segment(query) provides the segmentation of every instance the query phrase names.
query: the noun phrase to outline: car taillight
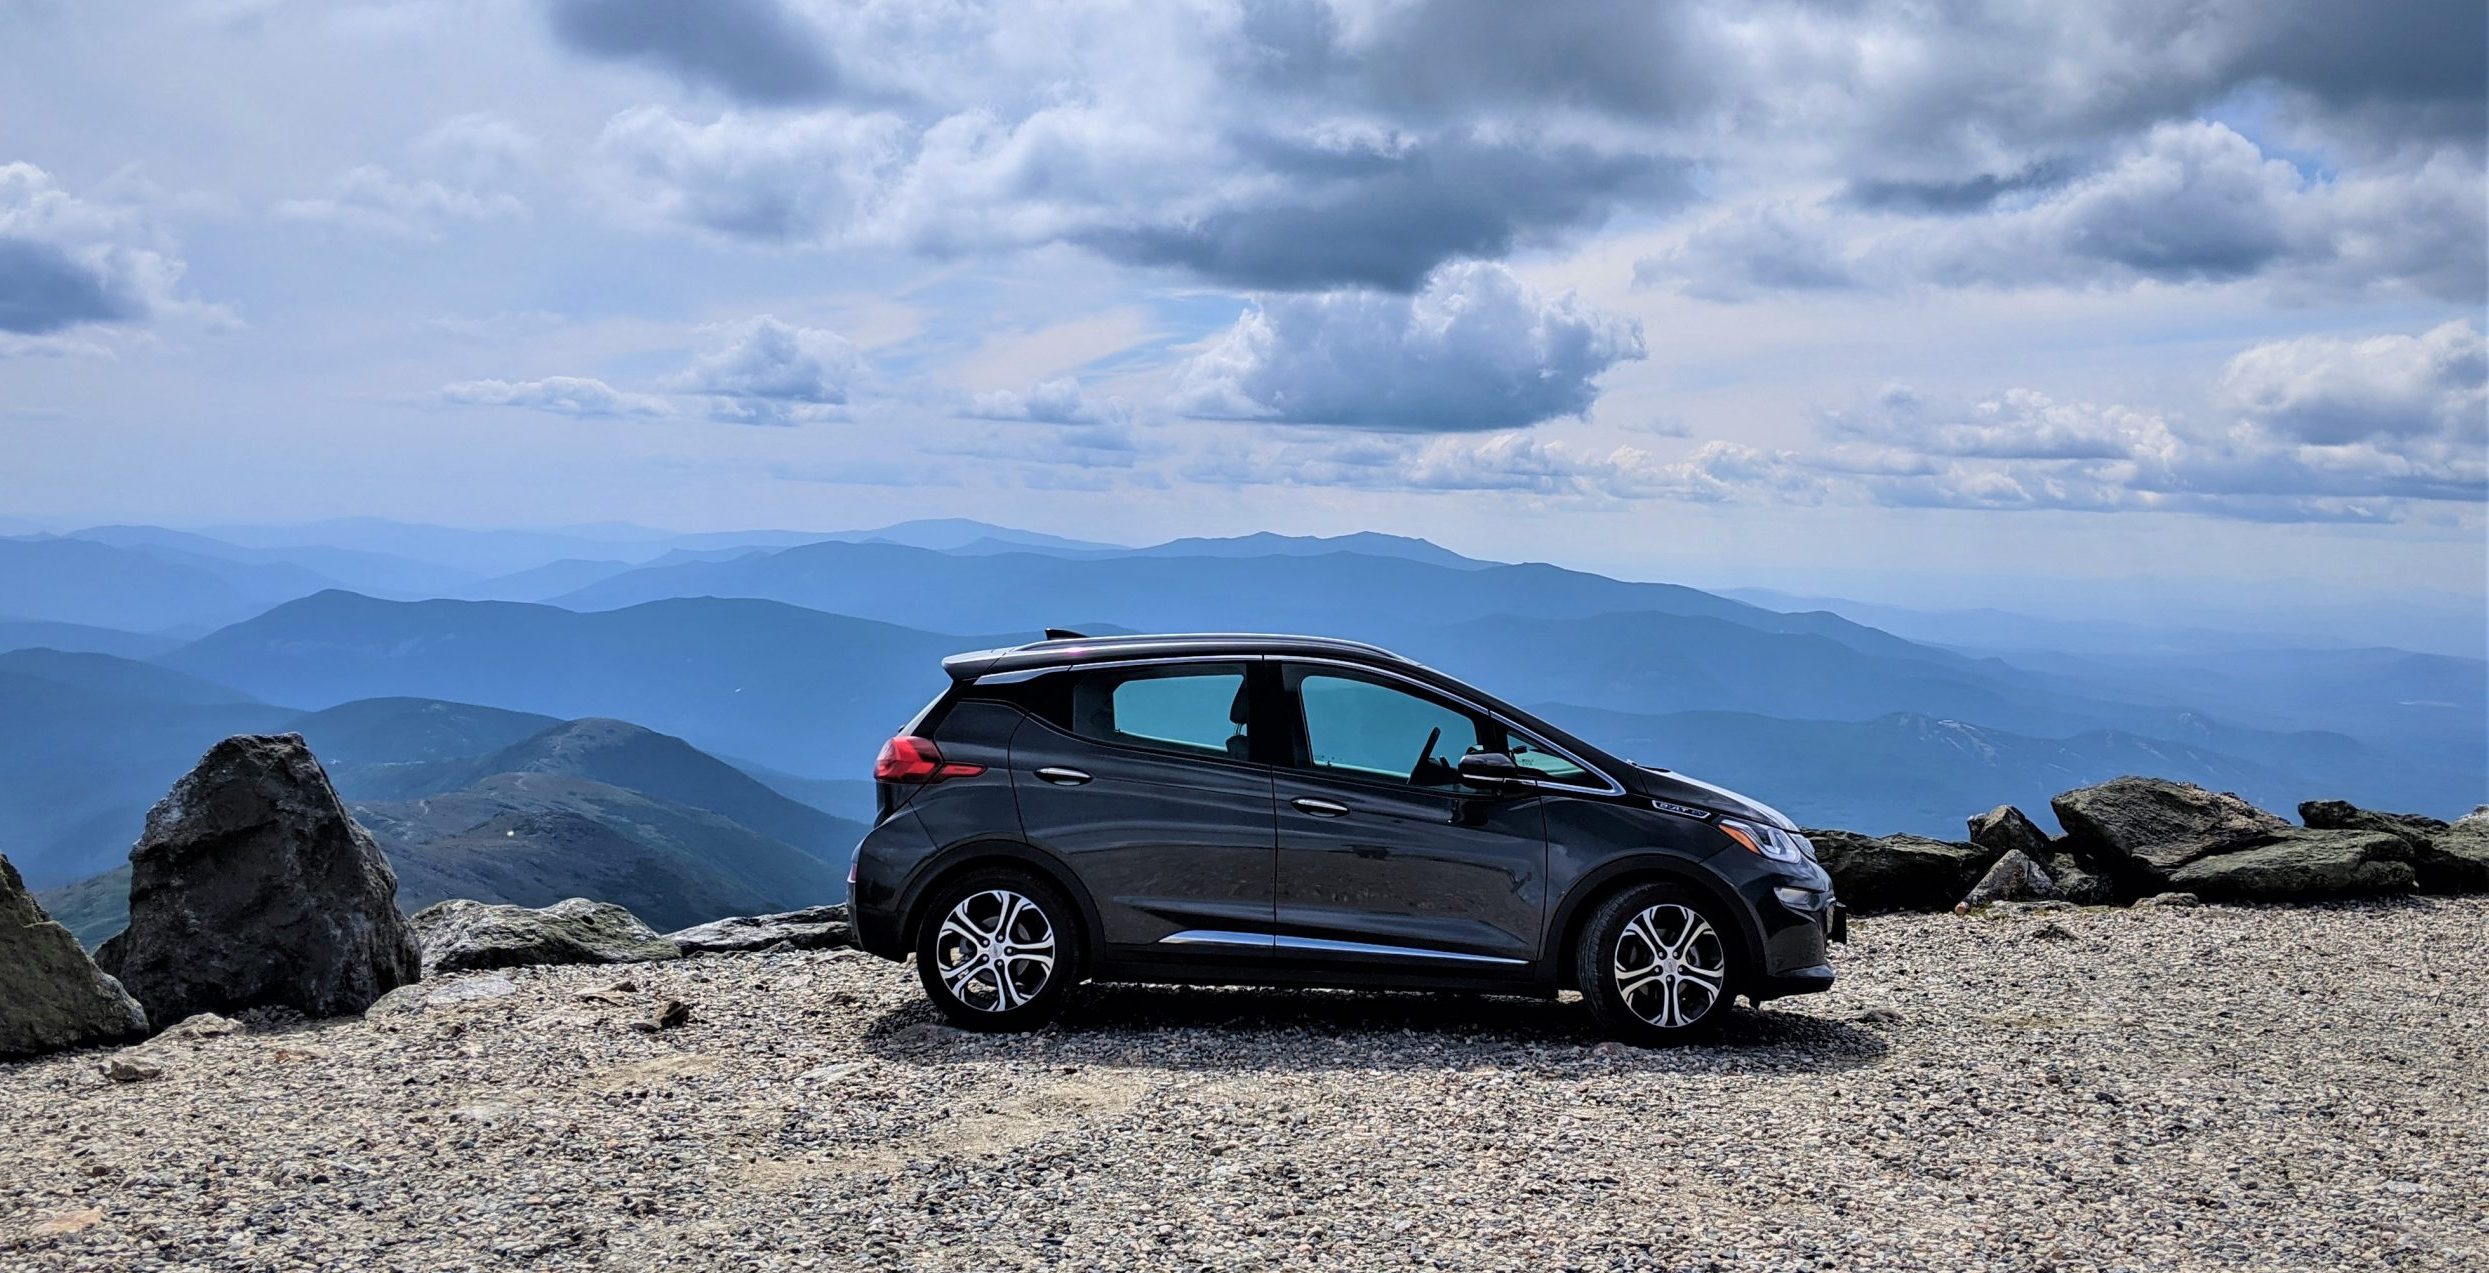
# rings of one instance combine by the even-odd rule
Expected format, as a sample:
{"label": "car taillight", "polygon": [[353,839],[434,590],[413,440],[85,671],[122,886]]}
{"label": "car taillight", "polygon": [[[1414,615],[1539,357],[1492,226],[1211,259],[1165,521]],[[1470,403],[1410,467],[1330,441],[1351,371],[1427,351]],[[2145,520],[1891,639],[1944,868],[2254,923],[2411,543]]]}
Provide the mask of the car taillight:
{"label": "car taillight", "polygon": [[875,761],[874,774],[875,781],[906,784],[923,784],[983,774],[985,768],[980,765],[945,761],[933,740],[913,735],[901,735],[892,738],[883,745]]}

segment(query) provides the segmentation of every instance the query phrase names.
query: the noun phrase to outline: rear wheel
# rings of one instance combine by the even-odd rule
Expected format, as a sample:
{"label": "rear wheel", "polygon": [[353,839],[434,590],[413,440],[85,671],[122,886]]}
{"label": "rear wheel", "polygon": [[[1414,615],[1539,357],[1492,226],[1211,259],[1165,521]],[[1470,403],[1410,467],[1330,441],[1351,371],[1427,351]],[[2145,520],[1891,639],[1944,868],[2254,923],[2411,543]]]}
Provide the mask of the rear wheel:
{"label": "rear wheel", "polygon": [[1728,1012],[1737,982],[1736,950],[1727,918],[1712,901],[1675,884],[1654,883],[1629,887],[1602,903],[1584,927],[1574,955],[1578,985],[1596,1020],[1610,1037],[1641,1046],[1665,1045],[1705,1037],[1716,1031]]}
{"label": "rear wheel", "polygon": [[927,908],[916,943],[918,971],[928,997],[952,1024],[977,1031],[1019,1031],[1040,1027],[1054,1018],[1081,961],[1081,937],[1074,908],[1058,888],[1026,871],[999,869],[973,872],[940,888]]}

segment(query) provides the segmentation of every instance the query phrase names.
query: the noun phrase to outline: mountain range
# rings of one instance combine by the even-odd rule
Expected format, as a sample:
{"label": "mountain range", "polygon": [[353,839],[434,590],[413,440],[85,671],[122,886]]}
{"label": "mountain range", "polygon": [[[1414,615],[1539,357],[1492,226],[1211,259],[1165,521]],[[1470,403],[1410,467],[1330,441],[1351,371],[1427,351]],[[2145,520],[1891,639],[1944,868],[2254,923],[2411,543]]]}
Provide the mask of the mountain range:
{"label": "mountain range", "polygon": [[118,861],[147,805],[217,736],[239,730],[300,730],[397,859],[412,898],[440,890],[536,898],[574,883],[672,918],[717,907],[768,909],[831,897],[870,804],[869,757],[939,687],[942,654],[1033,638],[1039,628],[1312,631],[1373,640],[1465,678],[1631,756],[1753,791],[1810,824],[1955,835],[1966,813],[2137,770],[2233,789],[2274,805],[2318,795],[2451,816],[2489,795],[2489,662],[2463,655],[2126,622],[2062,623],[1993,611],[1929,612],[1621,580],[1549,564],[1485,562],[1409,537],[1252,535],[1131,547],[948,519],[829,534],[783,530],[682,535],[621,526],[502,532],[360,521],[190,531],[118,526],[0,539],[0,776],[0,844],[39,887],[66,888]]}

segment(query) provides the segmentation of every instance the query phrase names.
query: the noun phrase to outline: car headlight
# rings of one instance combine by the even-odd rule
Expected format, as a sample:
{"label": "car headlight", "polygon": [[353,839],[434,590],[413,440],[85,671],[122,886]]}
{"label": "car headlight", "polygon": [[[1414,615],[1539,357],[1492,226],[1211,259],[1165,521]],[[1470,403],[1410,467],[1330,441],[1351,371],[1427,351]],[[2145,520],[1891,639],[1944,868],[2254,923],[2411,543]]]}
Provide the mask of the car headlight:
{"label": "car headlight", "polygon": [[1749,851],[1775,861],[1795,864],[1809,859],[1811,845],[1801,836],[1766,825],[1723,817],[1717,824],[1721,830]]}

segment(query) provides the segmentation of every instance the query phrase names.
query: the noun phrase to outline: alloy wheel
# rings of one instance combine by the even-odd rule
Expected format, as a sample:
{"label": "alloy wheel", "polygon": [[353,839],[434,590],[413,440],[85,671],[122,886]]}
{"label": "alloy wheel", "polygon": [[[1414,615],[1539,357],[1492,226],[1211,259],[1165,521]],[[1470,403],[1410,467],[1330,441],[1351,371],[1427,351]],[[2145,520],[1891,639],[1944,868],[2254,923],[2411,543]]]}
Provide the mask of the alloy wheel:
{"label": "alloy wheel", "polygon": [[997,888],[974,893],[960,900],[944,919],[934,941],[935,960],[943,985],[957,1002],[975,1010],[1000,1013],[1021,1007],[1043,991],[1053,977],[1056,959],[1056,933],[1052,921],[1035,901],[1011,889]]}
{"label": "alloy wheel", "polygon": [[1727,971],[1726,949],[1714,927],[1695,911],[1672,902],[1646,907],[1625,924],[1617,940],[1612,962],[1616,988],[1629,1010],[1650,1025],[1673,1029],[1692,1025],[1710,1014],[1722,997]]}

